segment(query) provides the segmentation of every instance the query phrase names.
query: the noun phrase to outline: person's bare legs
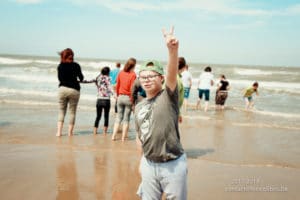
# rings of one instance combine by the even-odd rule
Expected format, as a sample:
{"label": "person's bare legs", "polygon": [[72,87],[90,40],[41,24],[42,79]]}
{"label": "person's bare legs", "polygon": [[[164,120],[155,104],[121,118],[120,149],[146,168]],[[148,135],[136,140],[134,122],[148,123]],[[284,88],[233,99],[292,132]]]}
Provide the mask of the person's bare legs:
{"label": "person's bare legs", "polygon": [[73,136],[74,124],[69,124],[68,136]]}
{"label": "person's bare legs", "polygon": [[254,105],[254,101],[250,101],[249,104],[248,108],[249,107],[248,109],[253,109]]}
{"label": "person's bare legs", "polygon": [[250,106],[250,102],[249,102],[248,98],[245,98],[245,109],[248,110],[249,110]]}
{"label": "person's bare legs", "polygon": [[209,106],[209,102],[207,101],[205,101],[205,106],[204,111],[207,112]]}
{"label": "person's bare legs", "polygon": [[129,124],[127,123],[123,123],[122,132],[122,142],[124,142],[126,137],[128,137]]}
{"label": "person's bare legs", "polygon": [[58,122],[57,125],[57,132],[56,136],[58,137],[62,136],[63,122]]}
{"label": "person's bare legs", "polygon": [[96,135],[97,133],[98,128],[96,127],[94,127],[93,134]]}
{"label": "person's bare legs", "polygon": [[202,109],[201,108],[201,106],[200,97],[197,101],[196,106],[196,110]]}
{"label": "person's bare legs", "polygon": [[112,139],[113,141],[117,139],[115,137],[119,129],[119,125],[121,125],[119,123],[115,123],[114,126],[113,130]]}
{"label": "person's bare legs", "polygon": [[107,135],[107,132],[108,128],[109,127],[105,126],[103,128],[103,134],[106,135]]}
{"label": "person's bare legs", "polygon": [[184,107],[184,111],[187,112],[187,105],[188,107],[187,103],[188,105],[188,100],[186,99],[184,99],[183,103]]}

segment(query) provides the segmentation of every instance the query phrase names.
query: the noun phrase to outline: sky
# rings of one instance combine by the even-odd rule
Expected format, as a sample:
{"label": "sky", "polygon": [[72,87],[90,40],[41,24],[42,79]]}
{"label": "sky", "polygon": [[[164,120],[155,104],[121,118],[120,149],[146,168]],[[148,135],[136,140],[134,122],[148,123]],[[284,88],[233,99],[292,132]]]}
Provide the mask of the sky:
{"label": "sky", "polygon": [[57,52],[68,47],[74,50],[75,56],[91,58],[116,59],[126,60],[130,57],[134,57],[138,60],[155,59],[163,61],[167,60],[167,51],[162,34],[162,28],[168,29],[173,25],[175,29],[175,35],[179,41],[179,55],[185,57],[188,62],[224,64],[265,65],[288,66],[300,66],[300,0],[163,0],[80,0],[0,0],[0,54],[17,54],[51,56],[57,56]]}

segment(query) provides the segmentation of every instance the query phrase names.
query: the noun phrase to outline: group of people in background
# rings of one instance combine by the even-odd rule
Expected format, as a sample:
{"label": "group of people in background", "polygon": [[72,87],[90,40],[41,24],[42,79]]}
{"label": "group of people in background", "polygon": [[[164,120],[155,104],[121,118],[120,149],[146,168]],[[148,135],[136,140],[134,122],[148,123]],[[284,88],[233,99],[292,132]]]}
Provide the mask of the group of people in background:
{"label": "group of people in background", "polygon": [[[211,67],[208,65],[200,75],[197,85],[198,85],[198,98],[196,104],[196,108],[198,111],[201,107],[201,102],[204,97],[204,109],[205,113],[209,108],[210,92],[211,88],[214,84],[214,76]],[[215,99],[216,110],[224,110],[226,100],[228,96],[228,92],[230,88],[230,85],[224,74],[221,74],[218,81],[216,85],[217,86],[216,90]],[[184,90],[184,96],[183,94],[184,101],[183,106],[184,104],[184,111],[187,111],[188,101],[192,84],[192,76],[188,69],[188,64],[182,69],[184,69],[181,74],[181,79],[183,84]],[[245,101],[246,106],[244,107],[248,110],[252,108],[254,103],[252,96],[254,92],[258,96],[258,82],[254,82],[253,85],[243,90],[243,97]]]}
{"label": "group of people in background", "polygon": [[[74,53],[72,49],[68,48],[60,52],[61,61],[58,67],[59,92],[58,96],[59,100],[59,111],[56,136],[62,136],[62,132],[64,120],[68,108],[70,115],[68,135],[72,137],[74,128],[77,107],[80,96],[80,83],[95,83],[97,90],[96,115],[93,133],[97,134],[100,120],[104,111],[104,119],[103,134],[106,135],[108,130],[111,102],[112,97],[116,98],[115,111],[117,114],[115,120],[111,139],[115,142],[117,133],[122,123],[122,135],[121,140],[124,141],[128,135],[129,125],[131,115],[133,111],[136,131],[136,138],[138,146],[141,151],[140,171],[142,180],[137,193],[142,199],[160,199],[164,192],[167,199],[187,199],[187,166],[186,155],[180,141],[180,135],[178,125],[182,120],[181,107],[183,104],[183,110],[187,111],[189,97],[192,84],[192,76],[185,61],[184,57],[178,57],[178,49],[179,45],[178,40],[173,36],[173,27],[170,32],[163,31],[163,35],[165,39],[169,57],[169,61],[166,68],[167,73],[164,76],[164,66],[157,61],[153,60],[148,61],[141,66],[138,74],[134,73],[137,62],[135,58],[129,58],[122,70],[120,68],[121,64],[117,63],[115,69],[111,71],[109,67],[102,67],[100,74],[95,79],[89,80],[85,80],[79,64],[74,61]],[[198,100],[195,108],[199,109],[204,96],[204,111],[208,111],[210,96],[210,90],[214,83],[214,78],[211,67],[207,66],[199,77],[198,88]],[[221,75],[217,87],[215,100],[217,109],[224,109],[225,102],[228,96],[229,83],[226,79],[225,75]],[[243,94],[246,104],[248,110],[253,104],[252,93],[258,94],[258,84],[256,81],[252,87],[247,88]]]}
{"label": "group of people in background", "polygon": [[[73,135],[73,132],[77,107],[80,96],[80,83],[95,83],[97,90],[96,116],[93,133],[96,134],[98,133],[99,122],[104,112],[104,118],[103,135],[107,134],[109,123],[109,116],[111,105],[111,97],[115,98],[114,112],[116,113],[116,118],[113,129],[112,140],[116,140],[116,135],[122,123],[122,142],[128,137],[129,123],[130,117],[137,103],[147,96],[145,91],[141,85],[140,80],[135,73],[136,59],[131,57],[125,64],[121,71],[121,64],[118,62],[113,70],[106,66],[102,68],[100,74],[94,79],[85,81],[79,64],[74,61],[74,54],[72,49],[68,48],[60,52],[61,61],[58,67],[59,93],[59,113],[57,127],[57,136],[61,136],[62,132],[63,124],[67,109],[69,107],[70,116],[68,134],[69,136]],[[178,57],[178,70],[177,81],[179,93],[179,122],[182,122],[181,110],[186,112],[189,104],[188,100],[192,86],[192,75],[189,70],[184,57]],[[198,98],[196,104],[196,110],[201,109],[201,102],[204,98],[204,109],[205,113],[209,109],[210,93],[211,87],[215,84],[211,66],[207,66],[199,76],[198,85]],[[222,73],[216,85],[217,87],[215,97],[216,110],[223,110],[224,108],[230,86],[229,82]],[[258,82],[254,82],[253,85],[247,88],[243,92],[243,96],[245,103],[245,108],[248,110],[252,108],[254,104],[252,94],[258,95]]]}

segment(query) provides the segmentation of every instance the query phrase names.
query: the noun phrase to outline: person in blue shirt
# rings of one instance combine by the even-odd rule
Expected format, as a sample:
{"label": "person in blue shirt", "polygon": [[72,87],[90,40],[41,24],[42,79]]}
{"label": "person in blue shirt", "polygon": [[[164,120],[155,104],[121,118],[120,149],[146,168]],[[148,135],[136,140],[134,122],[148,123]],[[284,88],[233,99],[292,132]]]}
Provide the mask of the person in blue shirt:
{"label": "person in blue shirt", "polygon": [[[115,92],[116,86],[116,82],[118,75],[120,71],[121,64],[119,63],[120,62],[116,63],[116,68],[110,71],[110,74],[109,74],[111,82],[110,81],[111,85],[111,86],[113,90],[114,94],[116,94],[116,90]],[[115,113],[117,113],[117,101],[116,99],[115,106]]]}

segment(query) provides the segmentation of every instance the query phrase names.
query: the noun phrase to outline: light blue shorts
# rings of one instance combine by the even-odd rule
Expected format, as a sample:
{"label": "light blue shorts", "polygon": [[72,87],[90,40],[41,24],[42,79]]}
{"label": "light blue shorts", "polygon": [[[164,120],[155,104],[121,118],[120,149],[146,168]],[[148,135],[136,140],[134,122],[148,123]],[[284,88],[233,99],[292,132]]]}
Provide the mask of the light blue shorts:
{"label": "light blue shorts", "polygon": [[187,159],[185,153],[178,158],[178,159],[166,162],[161,163],[157,163],[147,160],[143,155],[140,163],[140,170],[142,178],[142,181],[137,192],[137,193],[143,200],[156,199],[161,199],[162,194],[165,193],[167,199],[171,199],[186,200],[187,198]]}

